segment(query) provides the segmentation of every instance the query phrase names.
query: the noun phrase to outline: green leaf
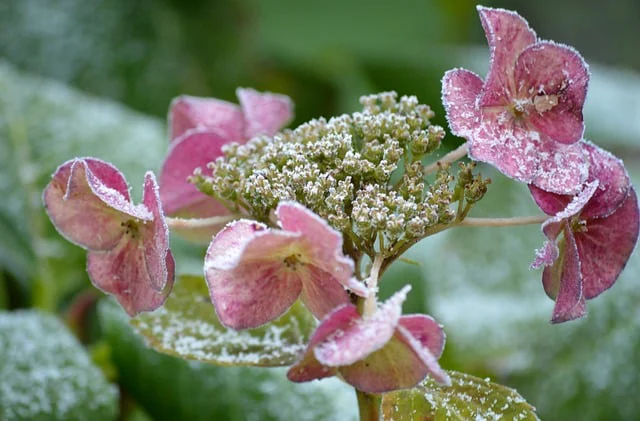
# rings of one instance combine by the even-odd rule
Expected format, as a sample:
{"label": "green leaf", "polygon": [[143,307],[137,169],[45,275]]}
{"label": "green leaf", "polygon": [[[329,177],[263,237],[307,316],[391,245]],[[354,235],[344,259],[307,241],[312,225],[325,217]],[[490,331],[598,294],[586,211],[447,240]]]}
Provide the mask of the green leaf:
{"label": "green leaf", "polygon": [[383,420],[407,421],[430,420],[434,421],[467,420],[495,420],[499,419],[514,420],[538,420],[534,408],[530,405],[514,390],[498,384],[463,373],[449,371],[453,386],[443,386],[428,378],[420,385],[409,390],[403,390],[384,394],[382,402]]}
{"label": "green leaf", "polygon": [[156,421],[173,421],[177,420],[206,421],[216,420],[235,421],[255,420],[276,421],[284,420],[309,421],[322,420],[351,421],[357,419],[357,405],[353,389],[335,378],[310,383],[298,384],[289,382],[286,377],[286,369],[279,368],[241,367],[223,367],[196,361],[189,361],[159,353],[146,346],[130,325],[128,317],[113,300],[103,300],[99,303],[98,314],[106,339],[111,344],[113,361],[119,370],[119,383],[145,410]]}
{"label": "green leaf", "polygon": [[68,330],[53,316],[33,311],[21,311],[12,313],[0,312],[0,385],[0,418],[4,421],[23,420],[64,421],[85,420],[89,419],[99,421],[115,420],[118,410],[118,390],[105,380],[98,368],[93,365],[85,351]]}
{"label": "green leaf", "polygon": [[138,332],[146,338],[149,345],[158,351],[184,358],[225,365],[268,366],[283,366],[293,364],[305,349],[306,343],[316,324],[312,315],[298,301],[284,316],[260,328],[238,331],[224,327],[219,321],[212,305],[204,278],[196,276],[181,276],[177,281],[173,291],[164,306],[154,312],[143,314],[133,319],[131,323]]}

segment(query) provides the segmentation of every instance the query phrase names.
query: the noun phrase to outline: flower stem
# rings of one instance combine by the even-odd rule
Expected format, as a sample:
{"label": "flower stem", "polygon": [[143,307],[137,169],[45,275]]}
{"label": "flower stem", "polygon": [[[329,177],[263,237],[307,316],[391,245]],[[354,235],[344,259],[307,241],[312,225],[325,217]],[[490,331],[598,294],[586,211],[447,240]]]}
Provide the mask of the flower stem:
{"label": "flower stem", "polygon": [[549,217],[546,215],[541,215],[537,216],[516,217],[504,218],[476,218],[468,217],[453,226],[465,226],[488,227],[518,226],[523,225],[538,224],[543,222]]}
{"label": "flower stem", "polygon": [[359,416],[360,421],[380,421],[381,396],[367,393],[356,389],[357,399],[358,400]]}
{"label": "flower stem", "polygon": [[444,165],[454,162],[460,159],[466,155],[468,148],[466,142],[454,150],[448,153],[439,159],[435,162],[429,165],[424,168],[424,174],[427,175],[437,171],[439,169]]}
{"label": "flower stem", "polygon": [[169,228],[172,229],[194,229],[211,227],[227,223],[237,219],[241,216],[239,215],[226,215],[222,216],[217,216],[206,218],[189,218],[167,217],[165,219]]}
{"label": "flower stem", "polygon": [[373,261],[370,273],[366,283],[369,290],[369,294],[366,299],[364,305],[362,316],[366,317],[374,314],[377,308],[377,285],[381,267],[384,261],[384,256],[380,253],[375,256]]}

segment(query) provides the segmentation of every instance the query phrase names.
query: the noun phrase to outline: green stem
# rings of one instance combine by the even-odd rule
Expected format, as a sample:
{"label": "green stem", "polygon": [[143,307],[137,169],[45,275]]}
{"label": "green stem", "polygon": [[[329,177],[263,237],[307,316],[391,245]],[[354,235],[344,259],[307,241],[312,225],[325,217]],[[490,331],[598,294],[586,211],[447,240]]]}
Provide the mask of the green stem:
{"label": "green stem", "polygon": [[357,399],[358,400],[359,416],[360,421],[380,421],[381,417],[381,396],[367,393],[356,389]]}
{"label": "green stem", "polygon": [[242,215],[233,215],[217,216],[206,218],[189,218],[167,217],[165,219],[169,228],[172,229],[195,229],[211,227],[233,221],[240,218]]}
{"label": "green stem", "polygon": [[546,215],[541,215],[537,216],[518,217],[502,218],[476,218],[468,217],[454,225],[459,226],[467,226],[490,227],[517,226],[543,223],[546,219],[550,218]]}
{"label": "green stem", "polygon": [[374,259],[371,268],[369,276],[366,282],[369,290],[369,294],[365,300],[362,316],[365,317],[371,316],[377,311],[377,302],[378,282],[381,267],[385,259],[382,254],[377,254]]}
{"label": "green stem", "polygon": [[467,143],[464,143],[456,149],[448,153],[444,156],[433,163],[429,165],[424,168],[424,174],[425,176],[434,172],[438,171],[442,166],[456,161],[462,158],[467,155],[467,149],[468,151]]}

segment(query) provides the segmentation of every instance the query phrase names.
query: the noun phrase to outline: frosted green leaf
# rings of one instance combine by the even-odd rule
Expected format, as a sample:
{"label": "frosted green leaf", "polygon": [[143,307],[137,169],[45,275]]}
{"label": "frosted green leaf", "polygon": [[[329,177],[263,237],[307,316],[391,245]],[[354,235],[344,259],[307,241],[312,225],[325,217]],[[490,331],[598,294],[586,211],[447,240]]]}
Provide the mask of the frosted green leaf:
{"label": "frosted green leaf", "polygon": [[118,370],[118,381],[154,421],[173,421],[178,420],[201,421],[221,420],[230,421],[282,421],[286,420],[307,421],[357,421],[357,405],[353,389],[336,378],[302,384],[296,384],[287,380],[285,368],[266,369],[259,367],[223,367],[196,361],[189,361],[159,353],[145,346],[139,335],[134,332],[124,311],[113,300],[103,300],[98,307],[100,323],[111,349],[112,359]]}
{"label": "frosted green leaf", "polygon": [[53,316],[33,311],[0,312],[0,419],[4,421],[24,420],[35,421],[72,421],[93,420],[100,421],[115,420],[118,412],[117,400],[118,394],[117,389],[106,381],[99,369],[93,365],[88,355],[67,329]]}
{"label": "frosted green leaf", "polygon": [[209,297],[209,293],[204,278],[197,276],[182,276],[177,282],[172,293],[163,307],[151,313],[142,314],[131,321],[136,331],[146,338],[148,345],[161,352],[187,359],[203,361],[223,365],[266,366],[285,366],[294,363],[305,348],[307,340],[316,324],[312,315],[298,302],[286,313],[278,319],[259,328],[237,331],[223,326],[219,321]]}
{"label": "frosted green leaf", "polygon": [[393,392],[384,395],[382,402],[383,420],[410,421],[428,420],[432,421],[479,420],[538,420],[533,407],[521,396],[514,390],[492,382],[488,379],[482,379],[463,373],[449,371],[453,386],[443,386],[428,378],[421,384],[412,389]]}

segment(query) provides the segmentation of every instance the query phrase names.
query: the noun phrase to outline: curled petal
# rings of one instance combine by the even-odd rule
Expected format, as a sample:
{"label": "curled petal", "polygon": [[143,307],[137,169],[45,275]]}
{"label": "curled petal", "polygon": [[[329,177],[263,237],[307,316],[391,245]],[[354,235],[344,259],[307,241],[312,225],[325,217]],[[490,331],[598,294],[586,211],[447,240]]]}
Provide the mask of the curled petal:
{"label": "curled petal", "polygon": [[351,304],[347,304],[334,309],[320,324],[311,337],[301,360],[292,366],[287,374],[288,379],[295,382],[303,382],[335,375],[338,370],[334,367],[328,367],[319,362],[316,358],[314,352],[315,347],[337,332],[345,331],[360,318],[357,308]]}
{"label": "curled petal", "polygon": [[87,249],[100,250],[107,250],[117,245],[124,232],[123,225],[130,220],[150,221],[152,216],[144,206],[134,206],[130,201],[126,182],[123,176],[116,168],[105,162],[92,158],[71,160],[60,166],[54,174],[51,181],[44,190],[43,199],[47,213],[58,231],[70,241]]}
{"label": "curled petal", "polygon": [[168,118],[169,124],[169,130],[172,142],[176,140],[188,131],[192,129],[214,129],[223,133],[225,137],[237,142],[244,141],[244,132],[245,120],[241,109],[237,105],[224,101],[213,98],[203,98],[184,95],[174,99],[171,104]]}
{"label": "curled petal", "polygon": [[345,287],[362,296],[366,296],[368,292],[365,285],[353,277],[354,266],[353,261],[345,256],[342,251],[343,239],[341,234],[332,228],[321,218],[303,206],[295,202],[281,202],[275,211],[280,224],[285,231],[299,233],[307,239],[306,246],[309,254],[310,264],[319,268],[329,274]]}
{"label": "curled petal", "polygon": [[196,168],[206,169],[206,165],[222,155],[222,147],[231,141],[222,132],[211,130],[204,131],[198,130],[193,130],[188,132],[173,143],[163,164],[160,176],[160,194],[165,211],[169,215],[177,215],[185,217],[203,217],[225,215],[229,213],[225,207],[214,199],[200,192],[193,183],[188,182],[188,178],[193,174]]}
{"label": "curled petal", "polygon": [[445,108],[448,121],[453,134],[469,139],[474,127],[477,127],[480,121],[480,115],[477,106],[477,98],[481,91],[483,84],[482,79],[472,72],[464,69],[453,69],[446,72],[442,80],[442,101]]}
{"label": "curled petal", "polygon": [[[380,349],[369,355],[364,359],[344,367],[340,367],[339,372],[345,380],[359,390],[371,393],[383,393],[394,390],[410,388],[416,385],[425,378],[429,371],[424,361],[423,355],[416,353],[408,336],[397,330],[392,338]],[[430,354],[429,350],[422,348],[420,354]],[[429,360],[435,361],[432,355]],[[448,376],[443,371],[443,376]]]}
{"label": "curled petal", "polygon": [[402,316],[399,321],[399,325],[404,329],[415,339],[419,342],[422,347],[428,349],[433,356],[437,359],[441,356],[444,349],[445,341],[446,337],[442,328],[432,317],[420,314]]}
{"label": "curled petal", "polygon": [[502,9],[496,9],[479,6],[477,7],[486,36],[490,50],[491,57],[490,62],[490,68],[480,100],[480,106],[486,106],[505,105],[509,103],[511,94],[510,82],[513,78],[515,65],[519,54],[527,47],[536,42],[536,35],[525,20],[515,12]]}
{"label": "curled petal", "polygon": [[553,240],[549,240],[545,242],[542,248],[536,250],[536,256],[534,262],[530,265],[531,269],[537,269],[544,266],[552,266],[559,256],[559,250],[555,241],[555,236]]}
{"label": "curled petal", "polygon": [[588,219],[594,217],[604,217],[614,212],[627,197],[631,185],[629,177],[622,161],[610,153],[589,142],[584,141],[584,148],[589,157],[590,164],[589,171],[589,180],[596,180],[599,184],[599,188],[595,193],[591,201],[586,205],[582,215],[583,218]]}
{"label": "curled petal", "polygon": [[[164,266],[167,270],[164,271],[165,279],[153,279],[160,274],[149,272],[146,256],[147,252],[140,238],[135,238],[125,235],[114,249],[107,251],[90,251],[87,256],[87,271],[93,284],[103,291],[114,296],[120,304],[131,317],[141,312],[154,310],[162,305],[168,296],[173,285],[175,274],[175,265],[171,251],[166,252]],[[162,290],[158,290],[155,286],[160,284],[165,286]]]}
{"label": "curled petal", "polygon": [[[287,257],[298,252],[299,235],[278,231],[267,231],[255,232],[258,226],[249,226],[246,222],[231,224],[217,235],[212,242],[205,258],[205,277],[209,288],[210,296],[220,320],[224,325],[237,329],[242,329],[258,327],[282,315],[295,301],[301,293],[302,285],[299,273],[287,267],[286,261]],[[238,234],[237,243],[231,238]],[[229,246],[227,250],[223,250],[224,246]]]}
{"label": "curled petal", "polygon": [[574,235],[567,223],[565,223],[564,234],[564,241],[560,248],[560,256],[553,266],[545,268],[543,272],[543,285],[548,295],[556,301],[551,319],[552,323],[559,323],[582,317],[586,314],[585,305],[585,298],[583,294],[583,286],[580,261]]}
{"label": "curled petal", "polygon": [[266,92],[262,93],[246,88],[239,88],[236,92],[242,108],[245,117],[246,125],[244,135],[248,139],[260,134],[271,136],[291,121],[293,117],[293,104],[291,100],[288,96]]}
{"label": "curled petal", "polygon": [[606,217],[587,220],[586,232],[576,232],[575,238],[582,267],[584,295],[586,299],[594,298],[612,286],[625,266],[634,248],[638,238],[639,224],[639,214],[637,197],[634,189],[631,188],[627,197],[615,212]]}
{"label": "curled petal", "polygon": [[169,276],[169,272],[166,262],[170,253],[169,248],[169,230],[165,220],[160,199],[159,191],[155,176],[150,172],[146,173],[143,188],[143,193],[142,204],[146,206],[152,214],[153,220],[144,224],[141,228],[142,240],[145,251],[145,260],[150,278],[150,286],[159,291],[164,290]]}
{"label": "curled petal", "polygon": [[519,82],[520,93],[533,98],[534,107],[528,117],[529,121],[540,131],[555,141],[567,144],[574,143],[581,139],[584,131],[582,110],[586,96],[589,74],[587,66],[580,54],[573,48],[547,41],[542,41],[530,46],[521,53],[517,61],[515,69],[515,80]]}
{"label": "curled petal", "polygon": [[344,329],[336,331],[332,335],[316,346],[314,350],[316,358],[323,364],[329,366],[343,366],[352,364],[364,358],[383,347],[391,339],[400,320],[402,304],[410,287],[407,286],[393,296],[378,308],[372,316],[356,320]]}

